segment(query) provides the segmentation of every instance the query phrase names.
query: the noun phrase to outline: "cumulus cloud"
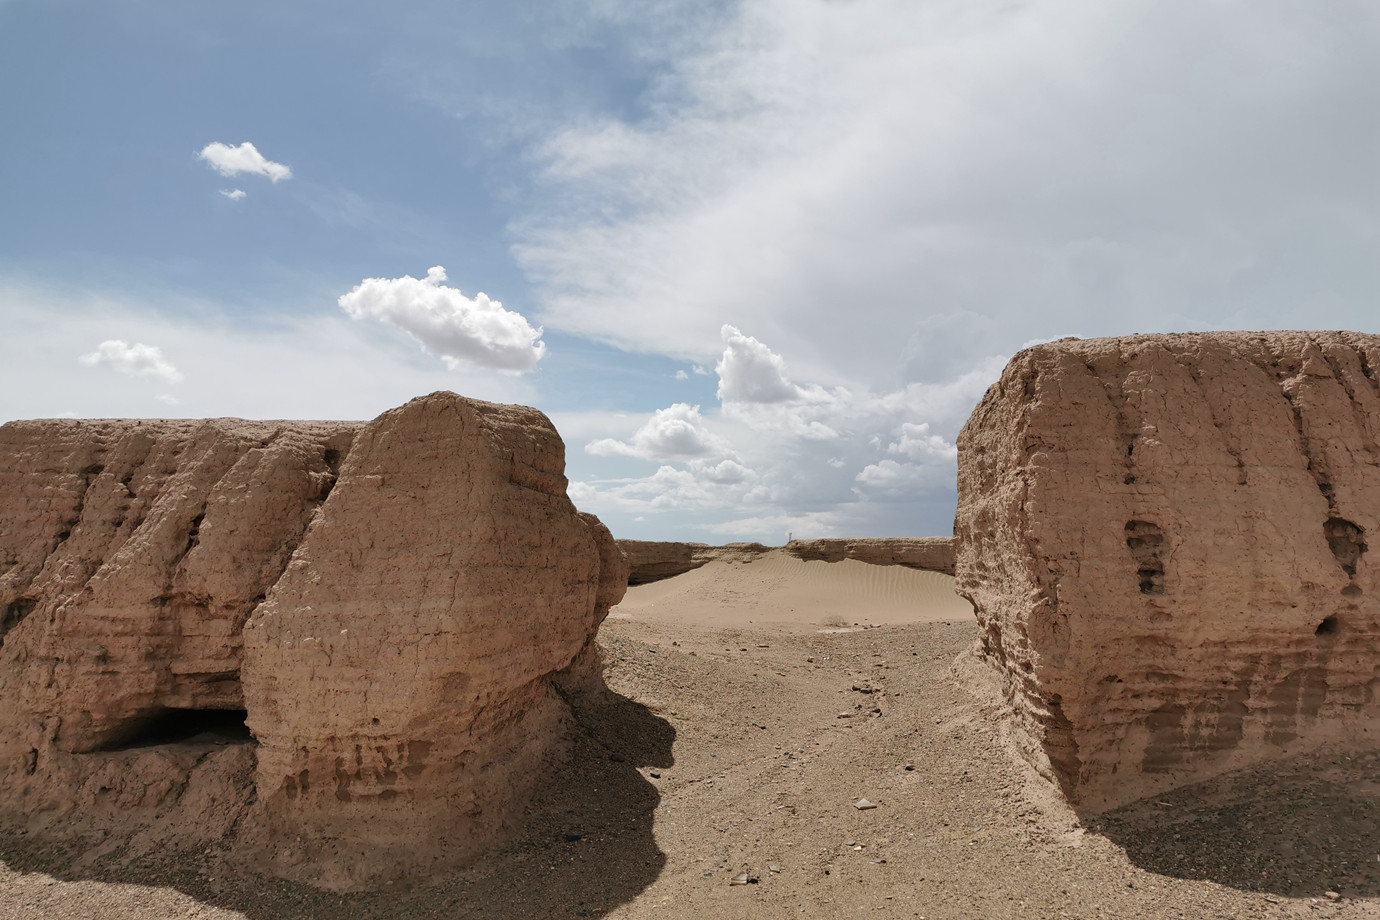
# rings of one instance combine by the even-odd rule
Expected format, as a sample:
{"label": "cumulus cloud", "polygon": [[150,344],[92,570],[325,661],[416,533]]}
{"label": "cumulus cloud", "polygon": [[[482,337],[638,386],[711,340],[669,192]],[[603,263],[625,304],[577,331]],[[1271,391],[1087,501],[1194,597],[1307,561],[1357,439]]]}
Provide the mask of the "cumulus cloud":
{"label": "cumulus cloud", "polygon": [[241,200],[246,197],[247,193],[240,189],[235,189],[231,190],[220,190],[221,195],[233,201]]}
{"label": "cumulus cloud", "polygon": [[532,371],[545,352],[541,327],[533,327],[521,314],[508,310],[482,292],[471,298],[444,284],[447,279],[444,267],[434,266],[422,280],[406,275],[399,278],[367,278],[337,301],[342,310],[354,319],[373,318],[402,329],[418,342],[424,351],[441,358],[452,371],[466,364],[512,373]]}
{"label": "cumulus cloud", "polygon": [[860,494],[866,494],[873,498],[884,498],[891,499],[908,496],[952,484],[954,470],[949,464],[939,465],[927,465],[912,463],[901,463],[891,459],[883,459],[876,463],[867,465],[856,476]]}
{"label": "cumulus cloud", "polygon": [[[244,173],[264,176],[274,183],[293,177],[289,166],[266,159],[251,142],[246,142],[234,147],[218,142],[214,142],[204,147],[197,156],[206,162],[223,176],[229,177]],[[236,197],[232,192],[228,197]]]}
{"label": "cumulus cloud", "polygon": [[[532,375],[497,374],[485,369],[450,371],[440,362],[416,355],[409,343],[354,321],[330,304],[303,313],[296,298],[276,304],[273,323],[246,323],[241,313],[177,290],[95,291],[12,281],[0,272],[0,310],[5,316],[7,335],[0,335],[0,422],[18,418],[53,417],[65,411],[84,418],[136,417],[369,418],[421,394],[447,388],[486,401],[532,405],[542,401]],[[177,370],[186,378],[174,383]]]}
{"label": "cumulus cloud", "polygon": [[957,447],[939,435],[930,433],[930,424],[926,422],[918,423],[903,422],[901,426],[899,439],[888,445],[887,452],[893,454],[901,454],[914,460],[937,458],[956,460],[957,454]]}
{"label": "cumulus cloud", "polygon": [[588,453],[599,456],[623,456],[649,460],[680,459],[704,456],[724,451],[723,442],[705,429],[699,406],[678,403],[658,411],[626,441],[609,438],[599,439],[587,444],[585,449]]}
{"label": "cumulus cloud", "polygon": [[606,480],[591,482],[572,482],[569,490],[570,498],[583,510],[589,510],[599,514],[635,514],[687,512],[728,509],[737,502],[742,490],[728,491],[692,470],[680,468],[665,464],[648,477]]}
{"label": "cumulus cloud", "polygon": [[725,348],[716,369],[720,379],[718,395],[723,402],[774,403],[798,399],[803,394],[785,375],[785,363],[782,357],[753,337],[745,335],[732,325],[725,325],[720,329]]}
{"label": "cumulus cloud", "polygon": [[120,373],[131,376],[150,376],[171,384],[180,382],[184,376],[164,358],[159,348],[141,343],[130,344],[122,340],[108,340],[103,342],[93,352],[79,356],[80,363],[93,367],[107,366]]}
{"label": "cumulus cloud", "polygon": [[[577,501],[621,526],[623,516],[636,514],[653,521],[668,514],[718,516],[695,525],[705,533],[757,540],[785,519],[801,523],[792,530],[819,535],[852,526],[854,535],[944,534],[952,523],[956,451],[953,441],[959,426],[1005,361],[997,355],[960,378],[942,383],[916,383],[878,394],[793,382],[786,376],[784,359],[767,345],[730,327],[721,375],[728,376],[720,412],[703,414],[697,406],[677,404],[657,412],[627,438],[593,440],[585,450],[592,455],[628,457],[658,463],[656,472],[642,478],[584,479]],[[773,402],[728,401],[744,378],[788,386],[794,398]],[[609,424],[624,424],[626,419],[608,418]]]}

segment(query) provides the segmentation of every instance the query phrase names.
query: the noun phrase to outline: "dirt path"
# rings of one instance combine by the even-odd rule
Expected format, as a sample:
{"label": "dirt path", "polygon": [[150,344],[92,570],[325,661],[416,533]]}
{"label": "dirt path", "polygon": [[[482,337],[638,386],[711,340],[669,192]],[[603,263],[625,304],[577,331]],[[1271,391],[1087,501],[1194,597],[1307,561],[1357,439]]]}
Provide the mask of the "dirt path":
{"label": "dirt path", "polygon": [[1380,917],[1380,762],[1337,754],[1301,759],[1270,773],[1234,777],[1137,806],[1085,826],[1007,751],[994,703],[961,679],[954,663],[975,637],[970,619],[860,628],[809,624],[698,624],[645,611],[609,620],[601,633],[612,696],[577,713],[584,729],[569,762],[549,767],[549,780],[512,845],[440,884],[364,896],[335,896],[290,884],[233,878],[214,852],[178,864],[155,860],[114,874],[67,872],[72,856],[9,832],[0,842],[0,918],[159,918],[557,918],[561,917],[682,918],[1139,918]]}

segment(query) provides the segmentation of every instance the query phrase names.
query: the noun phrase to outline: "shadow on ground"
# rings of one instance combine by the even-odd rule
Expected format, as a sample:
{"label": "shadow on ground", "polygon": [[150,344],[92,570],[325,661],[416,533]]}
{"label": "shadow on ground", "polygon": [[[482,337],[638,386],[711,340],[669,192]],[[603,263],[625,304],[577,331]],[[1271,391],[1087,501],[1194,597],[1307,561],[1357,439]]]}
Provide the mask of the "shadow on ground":
{"label": "shadow on ground", "polygon": [[[82,873],[70,870],[81,850],[0,826],[0,859],[14,872],[41,872],[64,881],[83,880],[176,889],[205,905],[239,913],[253,920],[302,920],[328,917],[346,920],[396,920],[400,918],[460,918],[517,920],[597,916],[637,896],[656,879],[666,861],[653,836],[653,822],[661,795],[644,773],[671,765],[675,729],[642,705],[610,691],[587,695],[573,706],[575,726],[569,759],[549,764],[519,832],[508,845],[439,883],[351,895],[336,895],[302,885],[239,874],[218,853],[166,854],[130,863],[100,864]],[[130,904],[147,903],[149,894],[129,891]]]}
{"label": "shadow on ground", "polygon": [[1380,754],[1352,752],[1308,755],[1225,776],[1124,807],[1089,824],[1125,850],[1130,860],[1142,869],[1175,878],[1212,881],[1236,889],[1296,897],[1320,897],[1330,890],[1352,899],[1380,895]]}

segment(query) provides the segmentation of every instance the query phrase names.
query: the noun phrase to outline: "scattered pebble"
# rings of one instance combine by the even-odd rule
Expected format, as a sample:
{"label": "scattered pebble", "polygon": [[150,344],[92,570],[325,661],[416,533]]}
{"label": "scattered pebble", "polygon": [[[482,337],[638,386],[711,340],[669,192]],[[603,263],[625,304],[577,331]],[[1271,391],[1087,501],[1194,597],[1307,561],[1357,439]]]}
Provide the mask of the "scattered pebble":
{"label": "scattered pebble", "polygon": [[867,798],[862,798],[853,803],[854,807],[859,810],[866,810],[878,808],[877,804],[870,802]]}

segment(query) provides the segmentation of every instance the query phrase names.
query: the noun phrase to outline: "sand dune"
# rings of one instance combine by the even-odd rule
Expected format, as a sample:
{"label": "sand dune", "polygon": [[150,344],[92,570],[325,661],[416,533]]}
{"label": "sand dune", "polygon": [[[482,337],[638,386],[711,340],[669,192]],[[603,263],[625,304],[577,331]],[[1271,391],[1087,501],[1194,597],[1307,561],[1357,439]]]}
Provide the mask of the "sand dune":
{"label": "sand dune", "polygon": [[706,627],[736,627],[756,625],[812,630],[971,619],[971,609],[967,601],[953,593],[954,578],[939,573],[894,566],[878,566],[849,559],[839,562],[803,561],[778,550],[744,561],[716,561],[674,578],[630,588],[622,602],[612,610],[611,618]]}

